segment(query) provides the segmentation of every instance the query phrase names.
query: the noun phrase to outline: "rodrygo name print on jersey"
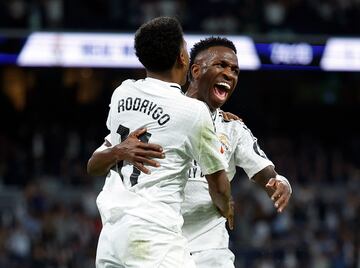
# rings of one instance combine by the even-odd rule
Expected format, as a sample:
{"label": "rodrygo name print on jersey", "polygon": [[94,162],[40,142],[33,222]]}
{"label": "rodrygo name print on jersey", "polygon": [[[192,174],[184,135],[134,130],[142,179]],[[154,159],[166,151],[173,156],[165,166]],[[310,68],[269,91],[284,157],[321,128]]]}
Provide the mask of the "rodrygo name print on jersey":
{"label": "rodrygo name print on jersey", "polygon": [[150,116],[155,120],[157,120],[157,121],[159,125],[163,125],[167,123],[170,119],[170,115],[166,113],[164,113],[164,109],[157,104],[152,101],[146,99],[127,97],[129,98],[124,99],[120,99],[118,102],[118,113],[120,113],[126,111],[131,111],[129,110],[142,112]]}

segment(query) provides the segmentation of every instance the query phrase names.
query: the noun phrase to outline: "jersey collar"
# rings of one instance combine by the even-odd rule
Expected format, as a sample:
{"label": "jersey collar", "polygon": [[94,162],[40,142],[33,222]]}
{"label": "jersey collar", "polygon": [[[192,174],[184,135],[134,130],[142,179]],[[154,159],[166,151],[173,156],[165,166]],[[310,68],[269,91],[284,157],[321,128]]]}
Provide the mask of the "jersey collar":
{"label": "jersey collar", "polygon": [[182,94],[183,93],[181,89],[181,86],[179,84],[175,83],[167,82],[157,79],[149,77],[146,77],[145,80],[160,85],[167,85],[171,88],[179,90]]}
{"label": "jersey collar", "polygon": [[218,108],[213,112],[211,112],[211,115],[214,122],[215,122],[218,116],[220,116],[220,109]]}

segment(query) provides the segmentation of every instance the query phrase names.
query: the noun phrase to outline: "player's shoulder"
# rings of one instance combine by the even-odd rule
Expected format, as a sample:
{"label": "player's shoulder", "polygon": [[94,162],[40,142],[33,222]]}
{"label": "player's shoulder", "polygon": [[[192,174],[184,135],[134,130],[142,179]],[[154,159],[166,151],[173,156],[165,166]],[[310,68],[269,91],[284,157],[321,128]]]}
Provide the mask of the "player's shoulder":
{"label": "player's shoulder", "polygon": [[[212,114],[210,109],[208,105],[204,102],[196,99],[193,99],[194,101],[193,105],[197,105],[199,112],[200,113],[207,117],[210,117],[211,119],[211,114]],[[213,121],[212,119],[211,121]]]}
{"label": "player's shoulder", "polygon": [[120,88],[126,87],[130,87],[134,85],[137,81],[138,80],[131,79],[127,79],[123,81],[122,82],[115,90],[122,89]]}
{"label": "player's shoulder", "polygon": [[[177,116],[178,118],[182,118],[190,124],[194,126],[196,125],[201,126],[206,122],[207,122],[213,126],[213,122],[211,118],[211,114],[209,109],[208,106],[203,102],[183,95],[178,97],[177,97],[173,107],[178,110],[177,111]],[[174,107],[176,106],[177,108]]]}
{"label": "player's shoulder", "polygon": [[124,89],[132,88],[134,85],[136,81],[136,80],[131,79],[127,79],[123,81],[122,81],[120,85],[117,86],[113,92],[113,95],[117,94],[117,93],[126,90]]}
{"label": "player's shoulder", "polygon": [[247,129],[247,127],[243,121],[241,120],[226,120],[223,116],[222,112],[218,110],[217,113],[217,121],[224,125],[224,126],[228,126],[229,128],[242,129]]}
{"label": "player's shoulder", "polygon": [[210,113],[210,111],[206,103],[197,99],[189,97],[185,95],[180,95],[177,99],[177,101],[183,101],[185,105],[186,105],[190,112],[200,111],[203,112]]}
{"label": "player's shoulder", "polygon": [[221,113],[219,113],[219,117],[216,121],[217,128],[220,130],[221,129],[225,132],[236,137],[241,137],[245,135],[252,135],[251,131],[248,127],[243,121],[239,120],[226,120],[222,117]]}
{"label": "player's shoulder", "polygon": [[195,98],[192,98],[185,95],[183,95],[185,100],[190,103],[197,106],[198,107],[204,108],[208,109],[208,107],[206,103]]}

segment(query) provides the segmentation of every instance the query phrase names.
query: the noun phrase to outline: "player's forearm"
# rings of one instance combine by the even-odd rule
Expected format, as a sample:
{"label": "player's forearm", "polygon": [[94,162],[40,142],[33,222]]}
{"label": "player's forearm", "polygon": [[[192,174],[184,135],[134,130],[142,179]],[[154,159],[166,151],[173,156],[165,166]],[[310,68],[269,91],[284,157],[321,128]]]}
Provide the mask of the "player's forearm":
{"label": "player's forearm", "polygon": [[273,166],[268,166],[256,174],[252,179],[258,184],[266,191],[270,198],[274,203],[274,205],[278,212],[280,213],[286,208],[288,203],[291,196],[292,190],[290,183],[285,177],[280,175],[276,173]]}
{"label": "player's forearm", "polygon": [[269,197],[271,197],[275,190],[272,188],[266,187],[266,185],[271,178],[275,178],[277,174],[273,166],[267,166],[259,172],[252,177],[252,180],[259,186],[265,190]]}
{"label": "player's forearm", "polygon": [[117,156],[112,152],[112,148],[107,148],[107,149],[99,151],[95,151],[89,160],[87,166],[87,171],[89,175],[96,176],[100,176],[105,175],[109,172],[110,168],[116,164],[118,160]]}
{"label": "player's forearm", "polygon": [[213,202],[215,205],[220,211],[222,215],[226,217],[228,213],[229,208],[229,204],[231,201],[231,190],[230,183],[224,170],[222,170],[210,175],[206,175],[206,178],[208,182],[209,188],[209,192]]}

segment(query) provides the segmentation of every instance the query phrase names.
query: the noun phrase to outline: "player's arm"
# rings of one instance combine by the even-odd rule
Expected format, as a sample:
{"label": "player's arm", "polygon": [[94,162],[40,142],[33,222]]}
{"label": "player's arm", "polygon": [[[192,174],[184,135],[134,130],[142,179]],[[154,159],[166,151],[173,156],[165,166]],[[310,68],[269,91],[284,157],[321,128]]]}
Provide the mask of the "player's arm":
{"label": "player's arm", "polygon": [[277,173],[272,165],[269,165],[254,175],[251,179],[258,185],[263,188],[274,203],[274,205],[279,213],[283,211],[286,207],[289,201],[290,197],[292,193],[292,189],[290,183],[285,177],[278,174]]}
{"label": "player's arm", "polygon": [[234,122],[234,126],[239,134],[237,146],[235,153],[235,161],[236,165],[244,169],[251,180],[264,189],[274,203],[274,205],[278,212],[282,212],[286,207],[289,201],[292,191],[290,183],[285,177],[280,175],[275,171],[273,163],[268,159],[266,155],[259,146],[256,138],[246,126],[246,125],[240,122],[238,123]]}
{"label": "player's arm", "polygon": [[145,133],[147,129],[143,128],[130,133],[126,140],[113,147],[109,141],[105,140],[104,144],[95,151],[89,160],[87,166],[87,173],[93,176],[97,176],[106,175],[112,167],[118,162],[124,160],[128,161],[141,171],[148,174],[150,171],[144,166],[146,165],[158,167],[159,163],[151,158],[164,158],[164,154],[162,152],[162,148],[160,145],[148,143],[144,143],[139,140],[139,137]]}
{"label": "player's arm", "polygon": [[224,170],[221,170],[214,173],[205,176],[207,180],[209,187],[209,193],[215,206],[217,207],[221,215],[227,219],[229,227],[232,231],[233,227],[234,205],[231,195],[230,183]]}
{"label": "player's arm", "polygon": [[204,103],[199,104],[198,120],[192,121],[192,127],[189,127],[190,132],[188,133],[189,137],[186,144],[189,146],[188,151],[191,158],[196,160],[202,172],[206,177],[209,187],[209,193],[212,199],[213,204],[217,207],[222,216],[226,217],[230,229],[233,229],[233,202],[231,196],[231,192],[230,183],[226,174],[225,170],[228,166],[228,164],[221,152],[221,144],[215,132],[215,127],[208,108]]}

